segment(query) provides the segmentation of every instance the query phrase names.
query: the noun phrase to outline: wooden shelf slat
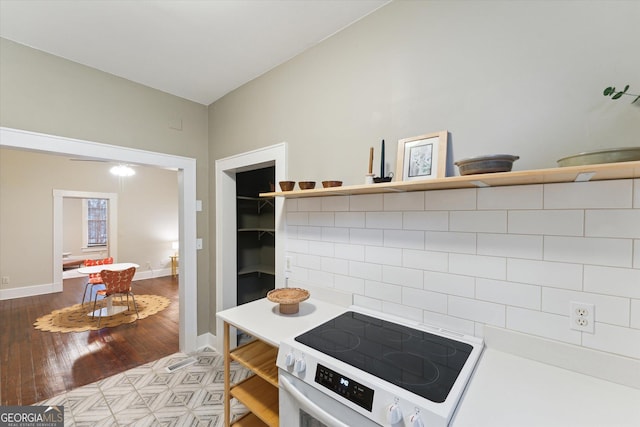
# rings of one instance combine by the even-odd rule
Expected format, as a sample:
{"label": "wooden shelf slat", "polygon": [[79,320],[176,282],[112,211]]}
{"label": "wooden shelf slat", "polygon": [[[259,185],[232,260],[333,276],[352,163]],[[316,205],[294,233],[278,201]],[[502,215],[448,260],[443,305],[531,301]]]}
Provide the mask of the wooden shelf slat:
{"label": "wooden shelf slat", "polygon": [[400,182],[393,182],[365,185],[357,185],[307,190],[295,190],[287,192],[277,192],[261,193],[260,197],[275,197],[296,198],[385,193],[390,192],[404,192],[449,189],[523,185],[575,182],[583,174],[593,173],[589,181],[620,179],[640,178],[640,161],[562,167],[534,170],[455,176],[437,179]]}
{"label": "wooden shelf slat", "polygon": [[232,424],[232,427],[268,427],[268,425],[263,422],[254,414],[249,412],[244,415]]}
{"label": "wooden shelf slat", "polygon": [[244,405],[254,414],[270,427],[279,427],[279,411],[278,388],[274,386],[257,375],[254,375],[239,383],[231,388],[231,395]]}
{"label": "wooden shelf slat", "polygon": [[278,349],[260,340],[255,340],[238,347],[232,351],[230,355],[233,360],[235,360],[255,373],[277,389],[278,385],[278,370],[276,365],[276,361]]}

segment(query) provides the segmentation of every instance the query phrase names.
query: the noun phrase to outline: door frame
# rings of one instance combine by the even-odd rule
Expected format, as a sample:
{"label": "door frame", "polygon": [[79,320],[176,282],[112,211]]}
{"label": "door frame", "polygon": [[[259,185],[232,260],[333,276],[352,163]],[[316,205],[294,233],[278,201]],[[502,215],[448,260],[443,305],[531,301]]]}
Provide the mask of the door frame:
{"label": "door frame", "polygon": [[182,352],[194,352],[197,348],[197,258],[196,241],[197,237],[196,222],[196,159],[149,151],[57,136],[4,127],[0,127],[0,147],[13,148],[44,153],[53,153],[93,159],[107,160],[151,166],[177,171],[178,185],[179,223],[179,255],[180,259],[179,272],[179,347]]}
{"label": "door frame", "polygon": [[[284,181],[287,175],[287,142],[278,144],[216,160],[215,170],[216,178],[216,312],[237,306],[237,270],[236,173],[259,169],[275,165],[275,182]],[[285,237],[284,198],[276,197],[275,202],[275,278],[276,288],[284,279],[284,245]],[[216,342],[219,349],[223,349],[223,322],[216,318]]]}

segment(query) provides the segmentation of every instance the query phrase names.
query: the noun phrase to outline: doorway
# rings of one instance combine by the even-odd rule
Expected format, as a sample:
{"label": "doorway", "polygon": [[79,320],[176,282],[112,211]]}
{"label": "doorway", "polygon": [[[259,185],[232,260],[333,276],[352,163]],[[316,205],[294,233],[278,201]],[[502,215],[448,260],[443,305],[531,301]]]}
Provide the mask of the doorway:
{"label": "doorway", "polygon": [[[238,275],[237,206],[236,201],[238,192],[237,179],[239,173],[271,167],[275,167],[274,184],[287,178],[287,146],[285,142],[275,145],[225,158],[216,161],[216,312],[236,306],[238,299]],[[275,277],[274,284],[277,288],[284,280],[284,243],[285,239],[284,220],[284,199],[275,197],[274,204],[274,241]],[[223,326],[222,321],[216,321],[216,334],[217,348],[223,348]],[[237,333],[233,330],[230,337],[235,337]],[[231,342],[232,348],[237,343]]]}
{"label": "doorway", "polygon": [[[197,303],[196,218],[197,207],[196,198],[196,159],[99,143],[0,127],[0,147],[12,148],[47,153],[54,153],[72,156],[159,167],[177,171],[179,191],[179,256],[181,261],[179,267],[179,346],[181,351],[187,353],[197,350]],[[62,271],[61,261],[52,258],[53,272]]]}

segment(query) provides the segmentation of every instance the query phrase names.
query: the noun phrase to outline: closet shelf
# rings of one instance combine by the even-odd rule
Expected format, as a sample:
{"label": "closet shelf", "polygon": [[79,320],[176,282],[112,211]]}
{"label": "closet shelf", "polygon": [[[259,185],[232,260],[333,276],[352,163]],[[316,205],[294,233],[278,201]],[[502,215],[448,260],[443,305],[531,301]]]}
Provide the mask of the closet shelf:
{"label": "closet shelf", "polygon": [[432,190],[493,187],[504,186],[578,182],[620,179],[640,178],[640,161],[586,165],[557,168],[468,175],[416,181],[394,182],[365,185],[357,185],[307,190],[295,190],[287,192],[277,192],[261,193],[260,196],[266,198],[278,197],[293,198],[318,197],[367,194],[374,194],[394,192],[428,191]]}

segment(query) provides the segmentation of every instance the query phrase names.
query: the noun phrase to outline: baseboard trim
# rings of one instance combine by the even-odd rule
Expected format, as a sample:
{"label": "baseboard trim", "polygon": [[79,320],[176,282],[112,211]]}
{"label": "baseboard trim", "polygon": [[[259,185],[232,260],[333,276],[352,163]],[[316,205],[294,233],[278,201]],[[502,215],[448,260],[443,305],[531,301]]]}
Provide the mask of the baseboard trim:
{"label": "baseboard trim", "polygon": [[198,336],[196,340],[196,348],[199,350],[207,347],[211,348],[215,350],[221,354],[223,353],[223,349],[216,349],[216,335],[215,335],[208,332]]}

